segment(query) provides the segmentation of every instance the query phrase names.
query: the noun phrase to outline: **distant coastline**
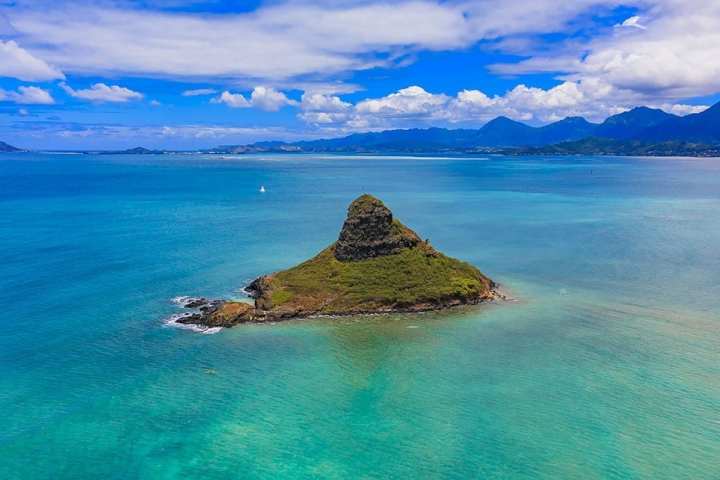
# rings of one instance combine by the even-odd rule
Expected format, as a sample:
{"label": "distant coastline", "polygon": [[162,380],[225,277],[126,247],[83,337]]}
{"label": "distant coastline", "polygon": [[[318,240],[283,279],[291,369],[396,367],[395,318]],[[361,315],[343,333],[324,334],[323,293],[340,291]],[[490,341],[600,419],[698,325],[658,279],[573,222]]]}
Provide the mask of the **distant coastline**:
{"label": "distant coastline", "polygon": [[[478,129],[449,129],[445,128],[401,129],[351,134],[343,137],[293,142],[265,141],[242,145],[222,145],[207,149],[187,150],[153,150],[142,147],[120,150],[80,150],[75,153],[137,155],[170,153],[235,155],[265,153],[410,154],[490,154],[513,155],[586,155],[720,157],[720,102],[702,112],[682,117],[647,107],[640,107],[609,117],[600,124],[592,123],[581,117],[571,117],[540,127],[535,127],[503,117],[498,117]],[[24,150],[0,141],[0,152],[16,152]]]}

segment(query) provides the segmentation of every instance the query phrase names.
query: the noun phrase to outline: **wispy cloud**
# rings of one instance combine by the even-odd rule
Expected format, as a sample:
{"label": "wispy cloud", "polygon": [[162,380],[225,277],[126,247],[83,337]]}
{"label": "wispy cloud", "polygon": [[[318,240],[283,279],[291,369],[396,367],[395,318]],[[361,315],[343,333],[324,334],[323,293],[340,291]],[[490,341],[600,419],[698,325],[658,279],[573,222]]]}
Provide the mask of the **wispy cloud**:
{"label": "wispy cloud", "polygon": [[582,0],[560,3],[549,0],[537,0],[533,2],[409,0],[389,4],[378,0],[359,2],[275,2],[248,13],[220,15],[204,15],[123,8],[105,8],[63,4],[61,8],[15,8],[5,12],[12,26],[34,54],[70,72],[104,74],[128,74],[149,76],[208,77],[223,79],[250,79],[267,84],[305,76],[324,78],[343,72],[412,61],[412,53],[421,50],[451,50],[465,48],[481,40],[559,31],[566,27],[568,21],[598,5],[613,5],[616,0]]}
{"label": "wispy cloud", "polygon": [[196,89],[186,90],[182,92],[182,96],[188,97],[199,96],[205,96],[217,94],[218,90],[211,88],[202,88]]}
{"label": "wispy cloud", "polygon": [[[89,124],[72,122],[36,120],[26,118],[10,124],[4,134],[9,139],[21,138],[36,148],[75,148],[82,149],[105,148],[126,148],[142,145],[150,147],[193,148],[215,146],[219,144],[241,144],[270,139],[293,141],[313,136],[312,132],[294,130],[279,126],[259,127],[249,127],[229,125],[198,124],[154,125]],[[316,136],[321,136],[322,132],[316,132]]]}
{"label": "wispy cloud", "polygon": [[619,27],[636,28],[636,29],[645,30],[648,28],[640,23],[640,16],[633,16],[628,18],[621,23],[615,26]]}
{"label": "wispy cloud", "polygon": [[297,135],[282,127],[243,127],[216,125],[177,125],[173,126],[164,126],[158,129],[154,130],[154,133],[162,137],[221,140],[226,139],[240,140],[245,139],[259,139],[291,138]]}

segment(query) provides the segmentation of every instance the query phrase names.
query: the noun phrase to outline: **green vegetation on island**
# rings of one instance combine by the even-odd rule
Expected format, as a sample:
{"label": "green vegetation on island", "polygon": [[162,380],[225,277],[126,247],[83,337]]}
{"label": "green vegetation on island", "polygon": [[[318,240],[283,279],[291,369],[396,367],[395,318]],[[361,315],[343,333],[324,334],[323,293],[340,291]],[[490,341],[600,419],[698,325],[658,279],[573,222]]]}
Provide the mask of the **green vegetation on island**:
{"label": "green vegetation on island", "polygon": [[284,316],[295,316],[302,313],[345,314],[350,313],[407,310],[427,310],[480,300],[492,291],[493,283],[473,266],[439,253],[424,242],[416,247],[404,249],[398,253],[357,261],[341,261],[336,258],[333,246],[328,248],[315,257],[295,267],[267,277],[261,291],[260,304],[265,309]]}

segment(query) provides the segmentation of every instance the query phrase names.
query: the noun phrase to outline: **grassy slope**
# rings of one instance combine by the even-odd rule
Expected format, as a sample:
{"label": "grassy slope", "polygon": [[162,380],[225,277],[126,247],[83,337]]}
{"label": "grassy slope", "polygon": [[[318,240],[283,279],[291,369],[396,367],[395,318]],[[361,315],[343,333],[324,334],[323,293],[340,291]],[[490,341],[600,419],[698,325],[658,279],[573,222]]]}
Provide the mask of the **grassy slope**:
{"label": "grassy slope", "polygon": [[480,300],[490,294],[492,282],[472,265],[440,254],[423,242],[418,247],[404,250],[397,254],[358,261],[340,262],[333,255],[334,246],[329,247],[313,258],[293,268],[274,274],[271,279],[272,291],[271,295],[272,307],[300,308],[329,314],[376,310],[386,308],[402,309],[424,304],[438,304],[455,300]]}

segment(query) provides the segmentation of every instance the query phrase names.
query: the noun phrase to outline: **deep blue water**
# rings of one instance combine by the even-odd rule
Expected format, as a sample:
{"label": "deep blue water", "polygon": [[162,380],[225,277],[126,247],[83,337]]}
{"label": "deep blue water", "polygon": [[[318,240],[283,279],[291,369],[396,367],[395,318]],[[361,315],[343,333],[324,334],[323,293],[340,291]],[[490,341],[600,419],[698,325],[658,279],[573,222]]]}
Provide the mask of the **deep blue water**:
{"label": "deep blue water", "polygon": [[[228,159],[200,156],[106,156],[43,154],[0,154],[0,301],[4,311],[0,336],[0,479],[352,478],[720,479],[720,165],[720,159],[544,158],[392,158],[313,156],[262,156]],[[232,298],[254,276],[293,265],[317,252],[336,238],[349,202],[364,191],[380,197],[400,219],[446,253],[470,261],[511,291],[519,301],[447,313],[296,321],[282,324],[243,326],[209,335],[166,327],[162,321],[177,311],[170,298],[186,294]]]}

